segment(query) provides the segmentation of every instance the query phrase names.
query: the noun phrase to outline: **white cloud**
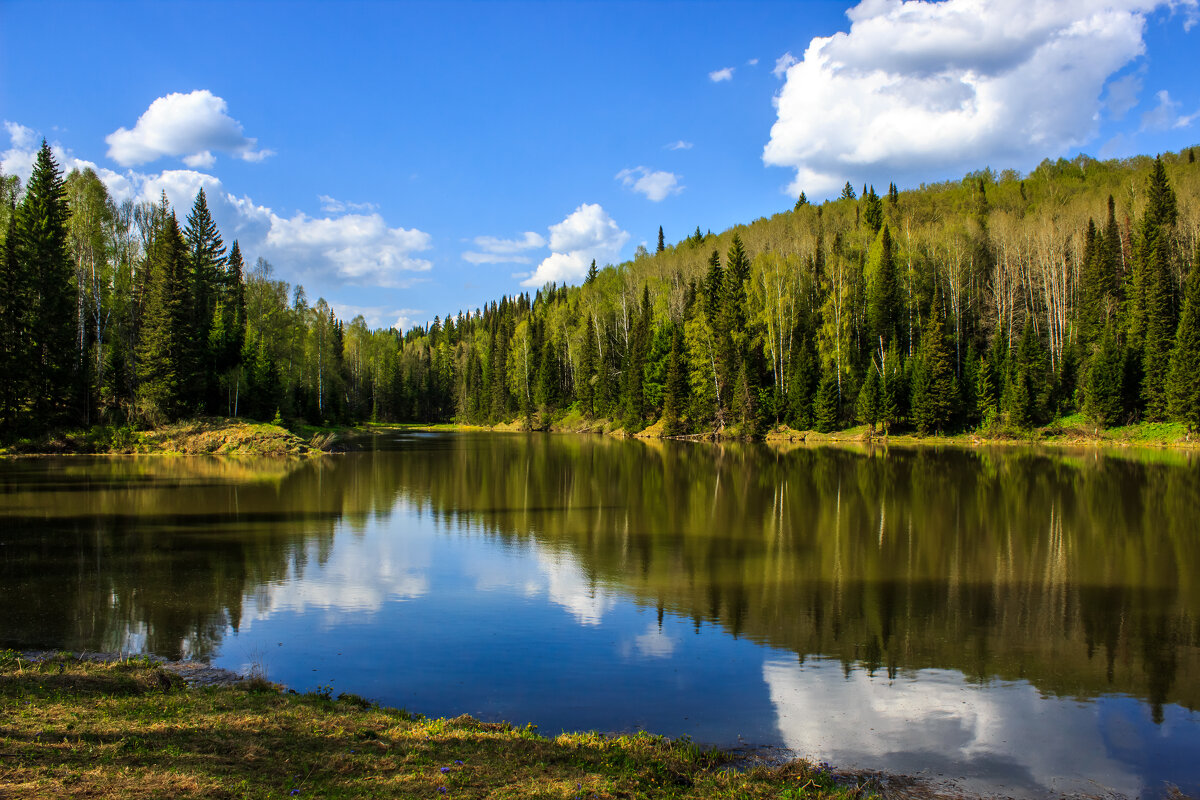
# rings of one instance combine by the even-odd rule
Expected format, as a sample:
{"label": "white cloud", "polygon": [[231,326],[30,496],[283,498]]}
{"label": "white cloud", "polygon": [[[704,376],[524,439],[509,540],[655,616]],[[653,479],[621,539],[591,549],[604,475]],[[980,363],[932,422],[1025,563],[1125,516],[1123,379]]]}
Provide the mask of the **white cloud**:
{"label": "white cloud", "polygon": [[549,246],[552,252],[521,284],[525,287],[537,287],[549,282],[564,282],[582,279],[594,258],[599,265],[614,261],[630,235],[621,229],[599,204],[583,204],[561,222],[551,226]]}
{"label": "white cloud", "polygon": [[775,77],[782,79],[786,74],[788,68],[799,61],[791,52],[786,52],[777,59],[772,72]]}
{"label": "white cloud", "polygon": [[709,79],[714,82],[731,81],[735,67],[726,67],[721,69],[713,71],[708,74]]}
{"label": "white cloud", "polygon": [[474,264],[511,263],[532,263],[532,258],[519,254],[525,251],[546,247],[547,242],[545,238],[535,232],[524,232],[520,239],[504,239],[488,236],[475,237],[474,243],[480,250],[464,252],[461,256],[467,261]]}
{"label": "white cloud", "polygon": [[1186,116],[1178,114],[1182,104],[1171,99],[1168,90],[1161,90],[1155,94],[1158,102],[1154,108],[1144,113],[1141,119],[1141,130],[1155,130],[1180,129],[1190,126],[1195,119],[1200,116],[1200,111]]}
{"label": "white cloud", "polygon": [[[765,163],[796,169],[796,181],[787,189],[793,195],[804,189],[811,196],[835,192],[848,178],[925,176],[928,169],[942,173],[992,164],[998,166],[1026,164],[1085,143],[1097,133],[1101,92],[1109,76],[1144,52],[1145,15],[1165,0],[1066,0],[1062,2],[1030,4],[1021,0],[865,0],[848,11],[850,31],[812,39],[801,61],[786,67],[786,82],[775,99],[778,117],[763,155]],[[1196,0],[1180,0],[1172,5],[1196,6]]]}
{"label": "white cloud", "polygon": [[1139,103],[1139,95],[1143,86],[1142,82],[1141,71],[1121,77],[1108,84],[1104,101],[1109,117],[1115,120],[1122,120],[1127,113]]}
{"label": "white cloud", "polygon": [[679,194],[683,188],[678,181],[679,176],[665,171],[654,171],[642,166],[638,166],[631,169],[622,169],[615,177],[624,186],[644,195],[652,201],[658,202],[673,194]]}
{"label": "white cloud", "polygon": [[329,214],[340,214],[348,212],[372,212],[378,209],[378,204],[369,202],[363,202],[359,203],[339,200],[327,195],[318,195],[318,199],[321,204],[322,211]]}
{"label": "white cloud", "polygon": [[752,58],[747,61],[747,65],[751,66],[755,66],[759,63],[759,59],[757,58]]}
{"label": "white cloud", "polygon": [[414,253],[429,249],[432,241],[430,235],[420,230],[388,227],[380,214],[349,214],[334,218],[311,218],[300,212],[288,219],[271,212],[270,223],[263,245],[268,252],[274,252],[302,271],[361,285],[404,289],[414,283],[413,279],[403,274],[427,272],[433,267],[429,261],[413,257]]}
{"label": "white cloud", "polygon": [[[249,262],[260,255],[273,262],[294,280],[314,278],[320,283],[337,282],[391,288],[406,288],[423,279],[420,275],[432,269],[432,263],[415,255],[430,248],[433,239],[424,231],[389,226],[379,213],[349,213],[334,217],[311,218],[301,212],[286,218],[244,196],[238,197],[226,191],[219,177],[193,169],[166,170],[153,175],[129,170],[120,174],[74,156],[70,150],[56,144],[51,146],[62,170],[93,168],[116,202],[130,200],[157,203],[164,191],[182,226],[200,188],[204,189],[210,209],[226,243],[238,238]],[[27,182],[37,151],[35,131],[15,123],[5,123],[12,146],[0,155],[4,174],[15,174]],[[344,210],[375,208],[369,203],[343,203],[321,196]],[[389,322],[394,311],[381,312],[380,323]]]}
{"label": "white cloud", "polygon": [[1137,773],[1106,745],[1108,737],[1094,705],[1069,698],[1048,697],[1027,682],[991,681],[984,689],[953,670],[926,669],[889,678],[879,673],[872,677],[859,667],[846,674],[840,662],[818,659],[800,665],[793,659],[767,659],[762,668],[783,741],[796,755],[853,769],[878,770],[894,774],[928,774],[954,769],[956,789],[970,796],[1015,796],[1101,794],[1133,797],[1143,792]]}
{"label": "white cloud", "polygon": [[694,143],[683,140],[679,140],[667,145],[666,149],[675,151],[680,150],[689,150],[694,147]]}
{"label": "white cloud", "polygon": [[179,156],[190,167],[211,167],[215,160],[214,151],[224,152],[247,161],[259,161],[272,153],[267,150],[256,150],[257,140],[244,135],[241,123],[227,115],[227,102],[205,89],[186,94],[174,93],[155,99],[137,121],[133,129],[120,128],[104,139],[109,146],[108,156],[123,166],[133,166],[153,161],[165,156]]}
{"label": "white cloud", "polygon": [[332,302],[331,305],[340,320],[353,321],[357,316],[362,316],[368,327],[373,330],[384,327],[388,327],[403,331],[424,319],[425,312],[420,309],[413,309],[405,308],[399,309],[383,306],[361,306],[336,302]]}

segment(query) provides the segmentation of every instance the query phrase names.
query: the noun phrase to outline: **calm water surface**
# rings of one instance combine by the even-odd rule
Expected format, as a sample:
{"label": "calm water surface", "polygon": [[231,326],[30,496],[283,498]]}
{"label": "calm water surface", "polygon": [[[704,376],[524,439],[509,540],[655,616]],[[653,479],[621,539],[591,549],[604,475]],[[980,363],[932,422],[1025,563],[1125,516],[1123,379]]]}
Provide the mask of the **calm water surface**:
{"label": "calm water surface", "polygon": [[963,789],[1027,797],[1059,792],[1161,795],[1167,782],[1200,793],[1200,466],[1192,455],[936,450],[773,449],[539,435],[409,434],[375,438],[359,452],[308,461],[183,458],[68,458],[0,461],[0,647],[142,651],[199,658],[237,670],[264,663],[270,677],[301,690],[327,686],[424,713],[536,723],[546,734],[565,729],[647,730],[724,746],[772,745],[839,765],[951,778]]}

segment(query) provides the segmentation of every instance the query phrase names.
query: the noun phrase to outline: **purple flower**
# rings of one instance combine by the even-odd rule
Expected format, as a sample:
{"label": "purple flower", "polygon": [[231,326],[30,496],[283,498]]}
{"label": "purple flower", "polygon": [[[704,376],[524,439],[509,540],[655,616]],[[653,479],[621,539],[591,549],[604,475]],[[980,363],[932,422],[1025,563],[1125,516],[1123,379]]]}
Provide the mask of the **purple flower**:
{"label": "purple flower", "polygon": [[438,788],[439,793],[444,794],[448,792],[447,787],[443,786],[439,786],[439,790]]}
{"label": "purple flower", "polygon": [[448,767],[443,767],[439,769],[443,774],[448,773],[452,770]]}
{"label": "purple flower", "polygon": [[453,763],[457,766],[461,766],[465,763],[461,760],[455,760]]}

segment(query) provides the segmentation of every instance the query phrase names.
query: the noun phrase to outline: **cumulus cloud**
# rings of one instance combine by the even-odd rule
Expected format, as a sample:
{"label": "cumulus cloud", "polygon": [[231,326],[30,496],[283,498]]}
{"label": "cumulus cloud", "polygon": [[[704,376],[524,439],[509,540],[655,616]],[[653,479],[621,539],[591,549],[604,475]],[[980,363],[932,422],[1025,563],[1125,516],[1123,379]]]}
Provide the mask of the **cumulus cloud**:
{"label": "cumulus cloud", "polygon": [[226,101],[206,89],[185,93],[172,93],[154,100],[131,129],[120,128],[105,138],[109,147],[108,156],[122,166],[134,166],[154,161],[165,156],[181,156],[185,164],[194,168],[211,167],[215,162],[214,151],[224,152],[247,161],[260,161],[272,152],[256,149],[258,140],[244,135],[241,123],[228,115]]}
{"label": "cumulus cloud", "polygon": [[666,149],[675,151],[680,150],[688,150],[693,149],[694,143],[683,140],[678,140],[667,145]]}
{"label": "cumulus cloud", "polygon": [[[1171,0],[1070,0],[1032,5],[1022,0],[865,0],[848,11],[850,31],[812,39],[801,60],[788,66],[782,59],[775,69],[785,69],[786,82],[775,99],[777,118],[763,156],[766,164],[793,168],[797,175],[789,193],[830,194],[850,178],[924,176],[931,168],[943,173],[997,162],[1001,165],[1026,163],[1082,145],[1096,134],[1101,92],[1110,76],[1144,52],[1145,14]],[[1180,0],[1173,4],[1194,7],[1197,0]]]}
{"label": "cumulus cloud", "polygon": [[[433,238],[423,231],[389,226],[371,203],[342,203],[321,195],[328,212],[341,215],[312,218],[301,212],[287,218],[249,198],[229,193],[217,176],[195,169],[175,169],[147,175],[130,169],[120,174],[74,156],[70,150],[56,144],[51,146],[62,170],[93,168],[116,202],[128,201],[157,203],[164,192],[182,225],[199,189],[204,189],[210,209],[226,243],[238,238],[244,253],[253,258],[261,255],[287,271],[291,280],[314,279],[318,284],[345,283],[391,288],[406,288],[424,279],[422,275],[432,269],[431,262],[417,255],[431,247]],[[40,142],[34,131],[17,123],[6,123],[11,146],[0,154],[0,169],[27,182]],[[403,321],[403,311],[381,311],[377,317],[384,324],[394,313]],[[354,210],[372,213],[341,213]]]}
{"label": "cumulus cloud", "polygon": [[730,81],[732,79],[735,68],[733,67],[726,67],[708,73],[709,79],[714,82]]}
{"label": "cumulus cloud", "polygon": [[530,250],[544,248],[548,242],[544,237],[534,232],[524,232],[520,239],[504,239],[488,236],[475,237],[473,241],[478,250],[465,252],[461,255],[465,260],[474,264],[510,263],[532,263],[532,258],[520,253]]}
{"label": "cumulus cloud", "polygon": [[[7,175],[14,175],[21,179],[23,185],[28,182],[40,147],[40,137],[33,129],[15,122],[6,121],[4,125],[10,140],[10,146],[0,154],[0,171]],[[92,169],[107,187],[111,196],[119,202],[133,196],[135,190],[131,177],[104,168],[88,160],[76,157],[70,149],[57,142],[51,142],[50,147],[55,159],[64,174],[77,170]]]}
{"label": "cumulus cloud", "polygon": [[759,59],[757,58],[752,58],[747,61],[747,65],[751,66],[755,66],[759,63]]}
{"label": "cumulus cloud", "polygon": [[613,261],[629,238],[629,234],[621,229],[599,204],[583,204],[561,222],[551,226],[549,246],[552,252],[522,283],[523,287],[538,287],[551,281],[562,282],[580,279],[585,275],[593,258],[601,265]]}
{"label": "cumulus cloud", "polygon": [[677,175],[664,171],[655,171],[642,166],[638,166],[631,169],[622,169],[615,177],[625,187],[642,194],[652,201],[658,202],[670,195],[680,193],[683,188],[679,183]]}

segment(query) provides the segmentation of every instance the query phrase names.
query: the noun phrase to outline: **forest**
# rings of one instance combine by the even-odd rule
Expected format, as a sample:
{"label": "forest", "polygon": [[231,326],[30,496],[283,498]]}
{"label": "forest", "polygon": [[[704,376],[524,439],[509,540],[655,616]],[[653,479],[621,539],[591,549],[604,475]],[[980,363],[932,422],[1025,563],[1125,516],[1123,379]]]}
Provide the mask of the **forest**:
{"label": "forest", "polygon": [[237,241],[225,245],[201,190],[182,223],[164,195],[158,203],[115,202],[92,170],[64,175],[44,141],[28,183],[0,175],[0,436],[8,439],[68,428],[118,425],[144,427],[201,415],[331,423],[403,421],[559,426],[754,437],[777,425],[826,432],[861,424],[885,432],[1016,432],[1081,413],[1096,429],[1151,420],[1200,426],[1200,173],[1192,149],[1151,158],[1046,160],[1028,175],[985,169],[953,181],[904,190],[845,186],[839,198],[814,205],[802,193],[792,209],[716,234],[699,230],[671,245],[660,230],[655,253],[640,247],[631,262],[593,267],[579,286],[556,285],[500,298],[481,309],[460,309],[403,332],[339,319],[323,298],[311,304],[301,286],[290,287],[261,257],[248,269]]}

